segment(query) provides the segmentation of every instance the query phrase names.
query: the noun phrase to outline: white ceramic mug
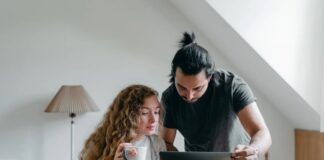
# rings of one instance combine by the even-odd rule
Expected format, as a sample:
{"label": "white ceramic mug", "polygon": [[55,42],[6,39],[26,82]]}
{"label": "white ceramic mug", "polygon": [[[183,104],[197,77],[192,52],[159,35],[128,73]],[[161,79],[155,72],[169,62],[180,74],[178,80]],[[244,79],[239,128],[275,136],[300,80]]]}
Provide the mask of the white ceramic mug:
{"label": "white ceramic mug", "polygon": [[[146,160],[147,148],[148,147],[141,147],[131,146],[127,146],[125,147],[124,148],[124,156],[126,160]],[[131,149],[135,149],[137,152],[138,153],[134,156],[130,155],[129,152]]]}

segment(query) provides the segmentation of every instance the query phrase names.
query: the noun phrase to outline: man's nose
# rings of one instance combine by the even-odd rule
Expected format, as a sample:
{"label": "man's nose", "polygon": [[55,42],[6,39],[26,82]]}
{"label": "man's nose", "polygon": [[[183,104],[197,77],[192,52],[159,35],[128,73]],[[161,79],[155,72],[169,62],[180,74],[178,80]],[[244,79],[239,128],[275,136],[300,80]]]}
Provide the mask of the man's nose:
{"label": "man's nose", "polygon": [[191,91],[190,90],[187,94],[186,98],[189,102],[190,101],[194,98],[194,93]]}

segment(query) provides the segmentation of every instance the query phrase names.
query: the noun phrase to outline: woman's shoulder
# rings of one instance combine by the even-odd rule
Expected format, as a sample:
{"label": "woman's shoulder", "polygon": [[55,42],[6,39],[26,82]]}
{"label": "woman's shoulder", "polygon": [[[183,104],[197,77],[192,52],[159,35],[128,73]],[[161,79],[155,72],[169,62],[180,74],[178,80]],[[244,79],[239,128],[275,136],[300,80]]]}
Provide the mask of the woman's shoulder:
{"label": "woman's shoulder", "polygon": [[154,134],[155,135],[150,135],[149,137],[152,141],[155,148],[160,151],[165,151],[166,149],[165,141],[158,135]]}
{"label": "woman's shoulder", "polygon": [[154,134],[152,135],[149,136],[149,137],[153,142],[154,143],[165,143],[161,136]]}

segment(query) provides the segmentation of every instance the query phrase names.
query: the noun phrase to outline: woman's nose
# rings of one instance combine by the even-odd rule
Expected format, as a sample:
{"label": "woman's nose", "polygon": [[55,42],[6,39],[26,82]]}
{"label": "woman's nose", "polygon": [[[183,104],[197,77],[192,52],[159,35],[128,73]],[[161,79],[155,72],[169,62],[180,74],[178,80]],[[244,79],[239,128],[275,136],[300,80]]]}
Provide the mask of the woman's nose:
{"label": "woman's nose", "polygon": [[156,122],[156,117],[154,112],[152,113],[151,113],[149,117],[151,123],[152,121],[152,123]]}

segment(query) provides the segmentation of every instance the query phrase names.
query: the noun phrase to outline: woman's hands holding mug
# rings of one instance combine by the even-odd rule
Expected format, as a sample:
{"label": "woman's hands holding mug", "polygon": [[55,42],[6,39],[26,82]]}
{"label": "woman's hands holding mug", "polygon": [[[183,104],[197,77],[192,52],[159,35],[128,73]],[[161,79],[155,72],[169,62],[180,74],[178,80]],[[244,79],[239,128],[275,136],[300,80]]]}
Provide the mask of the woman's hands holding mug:
{"label": "woman's hands holding mug", "polygon": [[[127,146],[128,147],[133,145],[130,143],[123,143],[119,144],[115,153],[114,160],[124,160],[124,150]],[[135,148],[133,148],[129,150],[127,154],[131,156],[136,156],[137,152]]]}

